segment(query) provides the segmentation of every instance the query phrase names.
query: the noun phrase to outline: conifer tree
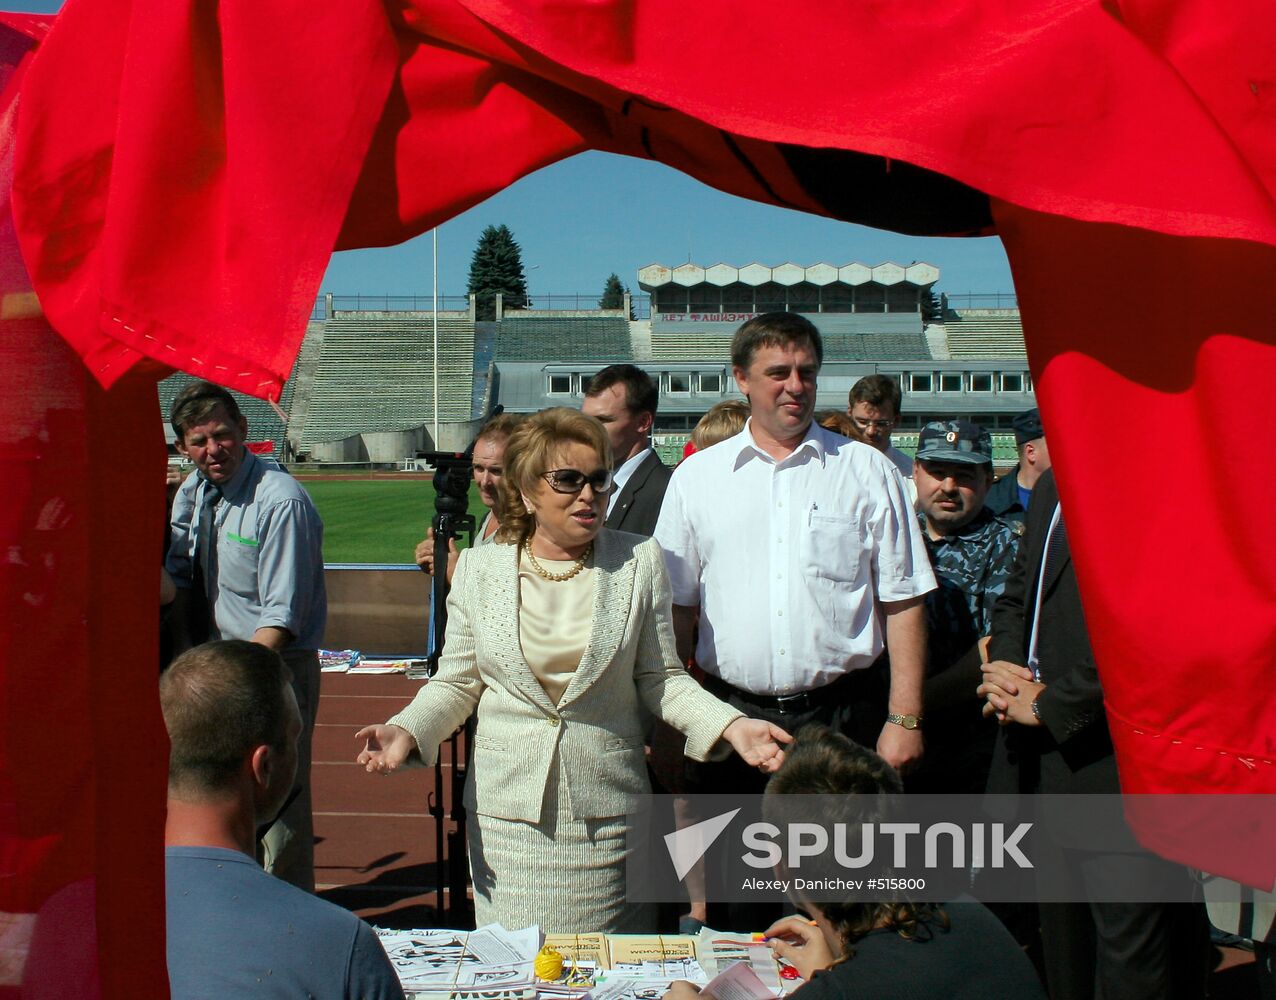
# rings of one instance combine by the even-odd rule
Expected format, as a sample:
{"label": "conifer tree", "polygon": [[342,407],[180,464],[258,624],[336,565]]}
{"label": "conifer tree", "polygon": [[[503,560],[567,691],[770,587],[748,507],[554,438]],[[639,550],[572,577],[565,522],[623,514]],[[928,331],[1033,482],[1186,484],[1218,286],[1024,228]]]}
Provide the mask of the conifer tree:
{"label": "conifer tree", "polygon": [[[603,292],[599,302],[599,309],[618,310],[624,307],[624,296],[629,293],[628,287],[622,283],[618,275],[613,271],[606,280]],[[629,313],[629,320],[635,319],[631,302]]]}
{"label": "conifer tree", "polygon": [[504,310],[527,308],[527,284],[521,256],[521,248],[506,225],[488,225],[481,234],[473,254],[468,279],[468,293],[476,296],[476,319],[489,322],[495,318],[495,297],[499,292],[503,297]]}

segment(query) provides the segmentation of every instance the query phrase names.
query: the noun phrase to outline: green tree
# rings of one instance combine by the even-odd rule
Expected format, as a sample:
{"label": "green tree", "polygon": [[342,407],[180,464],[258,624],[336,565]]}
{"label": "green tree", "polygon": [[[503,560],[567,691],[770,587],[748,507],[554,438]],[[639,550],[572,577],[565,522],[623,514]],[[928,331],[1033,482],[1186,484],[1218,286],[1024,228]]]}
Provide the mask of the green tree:
{"label": "green tree", "polygon": [[[630,293],[628,287],[622,283],[618,275],[613,271],[606,280],[601,298],[598,303],[600,309],[617,310],[624,308],[624,296]],[[632,302],[629,311],[629,320],[635,320]]]}
{"label": "green tree", "polygon": [[941,322],[944,317],[946,302],[942,302],[939,296],[932,287],[922,289],[920,293],[920,305],[923,321],[929,323]]}
{"label": "green tree", "polygon": [[506,225],[487,226],[480,236],[472,257],[468,281],[468,293],[476,296],[476,319],[489,322],[495,318],[495,295],[503,295],[503,309],[522,309],[527,307],[527,283],[521,256],[521,248]]}

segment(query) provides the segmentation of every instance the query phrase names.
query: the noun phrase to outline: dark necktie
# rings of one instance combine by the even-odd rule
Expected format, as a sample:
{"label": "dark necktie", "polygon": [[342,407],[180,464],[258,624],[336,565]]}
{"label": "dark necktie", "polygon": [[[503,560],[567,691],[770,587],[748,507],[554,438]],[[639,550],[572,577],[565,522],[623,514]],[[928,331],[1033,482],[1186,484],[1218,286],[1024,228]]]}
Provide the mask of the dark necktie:
{"label": "dark necktie", "polygon": [[215,523],[216,509],[222,498],[221,490],[209,481],[204,486],[198,513],[192,568],[192,590],[189,613],[190,637],[192,644],[200,644],[211,638],[211,611],[208,597],[216,560],[215,547]]}

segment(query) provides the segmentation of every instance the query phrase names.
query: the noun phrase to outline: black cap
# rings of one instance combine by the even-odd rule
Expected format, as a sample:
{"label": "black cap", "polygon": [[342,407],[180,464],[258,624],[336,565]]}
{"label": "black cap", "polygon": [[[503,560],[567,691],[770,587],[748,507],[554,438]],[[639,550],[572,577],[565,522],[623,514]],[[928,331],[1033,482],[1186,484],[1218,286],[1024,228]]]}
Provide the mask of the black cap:
{"label": "black cap", "polygon": [[948,421],[927,423],[920,432],[916,459],[923,461],[955,462],[971,464],[989,464],[993,461],[991,435],[978,424],[959,419]]}
{"label": "black cap", "polygon": [[1021,445],[1045,436],[1038,408],[1033,408],[1015,416],[1012,421],[1012,426],[1014,430],[1017,445]]}

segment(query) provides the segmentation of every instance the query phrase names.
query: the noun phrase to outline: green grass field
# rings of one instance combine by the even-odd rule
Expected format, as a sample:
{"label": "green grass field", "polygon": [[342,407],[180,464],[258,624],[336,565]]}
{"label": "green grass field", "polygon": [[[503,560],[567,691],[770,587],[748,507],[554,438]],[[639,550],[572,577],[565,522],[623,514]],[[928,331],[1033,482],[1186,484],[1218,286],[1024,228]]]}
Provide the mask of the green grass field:
{"label": "green grass field", "polygon": [[[425,478],[419,480],[361,481],[306,479],[302,484],[312,497],[324,523],[324,560],[329,563],[346,562],[412,564],[415,546],[424,536],[433,515],[434,489]],[[469,511],[479,522],[486,510],[479,499],[477,490],[471,487]]]}

